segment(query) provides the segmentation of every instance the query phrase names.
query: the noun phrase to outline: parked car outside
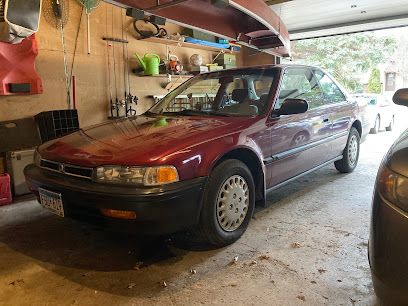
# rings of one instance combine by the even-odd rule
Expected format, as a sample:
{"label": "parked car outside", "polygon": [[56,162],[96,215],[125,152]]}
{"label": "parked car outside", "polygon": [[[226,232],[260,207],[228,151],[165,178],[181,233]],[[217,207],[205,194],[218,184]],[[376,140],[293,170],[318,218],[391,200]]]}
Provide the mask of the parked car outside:
{"label": "parked car outside", "polygon": [[[378,173],[374,192],[372,210],[370,235],[369,246],[369,259],[374,287],[378,296],[386,302],[392,305],[408,305],[408,246],[406,242],[408,232],[408,129],[400,135],[400,136],[391,147],[383,160]],[[398,105],[408,106],[408,89],[400,89],[395,94],[393,100]]]}
{"label": "parked car outside", "polygon": [[328,74],[317,68],[304,66],[273,65],[269,66],[235,69],[198,75],[171,92],[143,115],[101,124],[43,144],[37,150],[34,164],[25,168],[25,174],[30,190],[37,195],[41,204],[58,215],[128,230],[145,235],[158,235],[191,230],[206,243],[220,246],[235,242],[245,231],[254,211],[255,204],[265,205],[266,191],[274,189],[323,166],[333,163],[340,172],[347,173],[353,171],[358,162],[361,136],[364,132],[358,117],[358,106]]}
{"label": "parked car outside", "polygon": [[367,101],[368,105],[367,109],[370,122],[370,134],[377,134],[381,130],[392,131],[395,123],[395,112],[393,103],[387,96],[378,94],[357,94],[359,95],[354,95],[354,97],[363,99]]}

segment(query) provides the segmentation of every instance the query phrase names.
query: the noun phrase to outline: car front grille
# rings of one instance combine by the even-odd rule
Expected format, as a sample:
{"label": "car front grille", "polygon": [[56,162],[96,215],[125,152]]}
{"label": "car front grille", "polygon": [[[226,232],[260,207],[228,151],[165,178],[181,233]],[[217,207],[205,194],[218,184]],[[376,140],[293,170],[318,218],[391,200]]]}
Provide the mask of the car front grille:
{"label": "car front grille", "polygon": [[52,161],[41,159],[40,167],[44,169],[50,170],[56,172],[66,175],[71,176],[88,179],[91,180],[93,176],[93,169],[89,168],[71,165]]}

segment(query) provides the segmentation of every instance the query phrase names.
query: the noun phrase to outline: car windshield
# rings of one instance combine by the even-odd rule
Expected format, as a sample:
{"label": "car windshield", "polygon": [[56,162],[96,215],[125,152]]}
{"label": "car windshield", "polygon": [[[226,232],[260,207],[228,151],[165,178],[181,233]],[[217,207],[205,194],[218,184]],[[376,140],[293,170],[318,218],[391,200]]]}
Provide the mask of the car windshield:
{"label": "car windshield", "polygon": [[269,99],[271,92],[272,85],[275,79],[277,69],[243,69],[241,70],[234,70],[205,74],[194,77],[177,88],[166,96],[149,110],[149,113],[172,115],[184,115],[188,116],[201,115],[228,116],[256,116],[264,113],[268,108]]}

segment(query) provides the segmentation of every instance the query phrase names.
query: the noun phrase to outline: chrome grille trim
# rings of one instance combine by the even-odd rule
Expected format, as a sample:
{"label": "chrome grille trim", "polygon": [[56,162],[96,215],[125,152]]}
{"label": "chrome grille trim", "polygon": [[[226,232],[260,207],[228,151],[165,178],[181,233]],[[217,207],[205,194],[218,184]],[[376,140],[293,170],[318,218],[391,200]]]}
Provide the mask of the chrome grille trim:
{"label": "chrome grille trim", "polygon": [[[69,164],[61,163],[44,159],[40,159],[40,168],[45,169],[51,171],[69,176],[87,179],[92,181],[93,173],[93,168],[92,168],[77,166]],[[88,171],[90,175],[80,175],[69,171],[70,169],[75,170],[84,171]],[[48,164],[48,167],[42,164]],[[56,166],[54,167],[49,167],[51,166]]]}

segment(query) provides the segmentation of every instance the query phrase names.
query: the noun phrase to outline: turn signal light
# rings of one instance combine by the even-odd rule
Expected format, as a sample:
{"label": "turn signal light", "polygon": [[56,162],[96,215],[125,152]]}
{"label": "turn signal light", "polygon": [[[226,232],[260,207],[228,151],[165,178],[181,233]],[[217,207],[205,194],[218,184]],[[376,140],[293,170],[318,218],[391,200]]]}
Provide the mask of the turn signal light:
{"label": "turn signal light", "polygon": [[110,209],[100,209],[102,215],[109,217],[121,219],[136,219],[136,213],[132,211],[126,211]]}
{"label": "turn signal light", "polygon": [[157,182],[160,183],[164,183],[173,182],[178,180],[178,174],[174,167],[159,167],[157,171]]}
{"label": "turn signal light", "polygon": [[179,178],[178,173],[175,167],[173,166],[157,166],[159,167],[155,167],[147,168],[144,180],[144,185],[147,186],[155,186],[165,184],[167,184],[179,181]]}

